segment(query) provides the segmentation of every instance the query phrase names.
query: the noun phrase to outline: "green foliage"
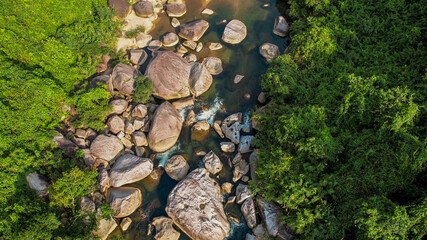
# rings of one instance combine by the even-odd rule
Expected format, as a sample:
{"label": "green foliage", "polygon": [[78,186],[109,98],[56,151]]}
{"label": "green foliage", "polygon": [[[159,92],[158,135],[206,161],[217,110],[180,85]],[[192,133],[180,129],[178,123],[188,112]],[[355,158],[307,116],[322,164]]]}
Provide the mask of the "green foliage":
{"label": "green foliage", "polygon": [[296,231],[300,239],[421,239],[425,234],[425,196],[427,192],[421,176],[425,176],[427,156],[425,133],[427,129],[425,104],[426,98],[426,71],[425,37],[420,30],[426,28],[427,9],[421,1],[308,1],[291,1],[292,35],[291,53],[277,58],[262,79],[262,87],[273,100],[260,116],[255,116],[261,124],[256,143],[260,148],[257,172],[259,183],[252,188],[267,198],[286,205],[287,215],[283,220]]}
{"label": "green foliage", "polygon": [[153,88],[153,84],[150,79],[149,81],[144,75],[142,75],[135,79],[135,91],[133,95],[134,100],[139,103],[147,103],[150,98],[150,97],[154,92]]}
{"label": "green foliage", "polygon": [[138,33],[143,32],[145,32],[145,30],[144,26],[140,26],[136,28],[131,30],[127,31],[124,33],[126,38],[133,38],[137,37]]}

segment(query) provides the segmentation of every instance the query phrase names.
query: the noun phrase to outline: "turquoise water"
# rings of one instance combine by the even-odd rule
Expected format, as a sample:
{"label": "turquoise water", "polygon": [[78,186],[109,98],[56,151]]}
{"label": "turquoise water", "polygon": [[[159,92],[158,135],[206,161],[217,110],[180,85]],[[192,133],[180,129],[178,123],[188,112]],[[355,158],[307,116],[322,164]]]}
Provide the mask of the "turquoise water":
{"label": "turquoise water", "polygon": [[[255,0],[214,0],[210,1],[202,0],[187,0],[187,14],[179,19],[181,23],[197,19],[205,19],[210,23],[210,27],[200,41],[204,43],[211,42],[221,42],[224,46],[223,50],[211,51],[206,47],[199,53],[195,53],[200,61],[207,56],[215,56],[222,59],[224,71],[219,75],[214,77],[214,82],[208,92],[199,97],[193,109],[197,116],[197,120],[221,120],[230,114],[237,112],[243,112],[247,123],[256,106],[258,95],[261,91],[260,84],[260,77],[266,70],[268,65],[258,51],[258,47],[266,42],[278,45],[282,54],[289,40],[275,36],[272,31],[275,17],[281,15],[276,7],[276,0],[269,1]],[[121,235],[126,239],[154,239],[153,235],[147,237],[148,225],[155,216],[167,216],[164,210],[168,194],[177,183],[164,172],[159,181],[146,179],[132,185],[140,188],[143,193],[143,206],[130,216],[133,222],[129,229],[123,234],[118,227],[113,235]],[[221,183],[226,181],[231,182],[232,174],[231,169],[228,165],[228,159],[235,156],[221,153],[219,146],[222,139],[211,129],[210,134],[203,142],[191,141],[190,128],[183,127],[179,140],[174,148],[165,153],[157,154],[155,158],[155,166],[160,165],[173,154],[183,154],[188,161],[192,170],[202,166],[202,157],[196,156],[196,151],[203,151],[208,152],[212,149],[222,160],[225,166],[218,178]],[[243,42],[235,46],[223,43],[220,39],[226,24],[220,22],[224,19],[228,21],[235,19],[241,20],[247,27],[247,36]],[[240,219],[240,224],[231,223],[232,228],[228,240],[240,240],[245,238],[246,233],[251,231],[246,226],[239,210],[240,206],[228,206],[226,211],[235,217]],[[166,32],[175,32],[168,17],[162,12],[150,34],[156,39]],[[232,80],[237,73],[246,76],[239,84],[235,85]],[[200,12],[206,7],[214,10],[215,14],[211,16],[201,15]],[[248,100],[244,99],[244,95],[249,93],[252,97]],[[189,239],[183,232],[180,239]],[[139,69],[145,73],[146,64]],[[270,7],[262,7],[265,3],[270,3]],[[181,115],[186,116],[186,111],[182,111]],[[150,156],[149,151],[145,155]]]}

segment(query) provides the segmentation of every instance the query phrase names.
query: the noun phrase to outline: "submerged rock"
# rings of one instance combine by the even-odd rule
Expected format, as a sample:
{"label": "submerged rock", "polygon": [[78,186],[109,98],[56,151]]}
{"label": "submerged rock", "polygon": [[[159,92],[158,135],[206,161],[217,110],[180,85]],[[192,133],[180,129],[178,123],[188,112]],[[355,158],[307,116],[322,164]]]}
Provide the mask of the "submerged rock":
{"label": "submerged rock", "polygon": [[194,140],[198,141],[202,141],[206,138],[209,133],[210,128],[210,124],[206,121],[198,121],[196,124],[195,123],[191,129],[191,139]]}
{"label": "submerged rock", "polygon": [[247,34],[247,29],[244,23],[239,20],[231,20],[226,26],[224,32],[222,36],[222,40],[227,43],[233,44],[237,44],[243,41]]}
{"label": "submerged rock", "polygon": [[203,162],[205,167],[208,172],[214,175],[219,173],[222,170],[223,166],[222,162],[221,161],[217,155],[212,151],[211,150],[208,154],[207,153],[203,159]]}
{"label": "submerged rock", "polygon": [[194,41],[198,41],[203,35],[209,27],[209,23],[207,21],[203,20],[196,20],[183,24],[179,27],[179,31],[178,35],[183,38],[189,40]]}
{"label": "submerged rock", "polygon": [[179,181],[183,179],[187,174],[190,168],[190,167],[184,157],[180,155],[175,155],[167,160],[165,164],[165,170],[168,175],[173,179]]}
{"label": "submerged rock", "polygon": [[127,184],[139,181],[150,175],[153,169],[153,165],[152,161],[148,158],[141,158],[137,156],[129,154],[120,157],[113,166],[110,172],[111,186],[115,187],[119,187]]}
{"label": "submerged rock", "polygon": [[132,222],[132,219],[128,217],[125,218],[121,221],[120,226],[122,230],[122,231],[126,231],[128,229]]}
{"label": "submerged rock", "polygon": [[159,152],[163,152],[169,149],[174,146],[180,134],[182,126],[182,120],[181,116],[171,103],[166,101],[159,106],[154,114],[150,130],[148,136],[148,141],[150,148],[154,151]]}
{"label": "submerged rock", "polygon": [[151,223],[155,226],[156,232],[156,234],[154,238],[157,240],[178,240],[180,236],[180,233],[173,228],[173,223],[172,219],[165,217],[157,217],[153,219],[153,223]]}
{"label": "submerged rock", "polygon": [[274,44],[269,43],[265,43],[261,45],[259,49],[260,54],[265,58],[267,62],[271,62],[273,59],[280,55],[280,51],[278,46]]}
{"label": "submerged rock", "polygon": [[100,134],[102,135],[97,136],[95,140],[92,143],[90,147],[90,151],[92,155],[96,158],[101,159],[107,161],[109,161],[116,157],[118,153],[122,151],[123,149],[123,145],[119,138],[113,135],[104,135]]}
{"label": "submerged rock", "polygon": [[173,220],[177,226],[193,239],[208,240],[223,240],[228,234],[230,230],[230,225],[224,212],[223,206],[220,201],[220,192],[219,185],[214,179],[210,178],[205,168],[197,169],[192,172],[183,180],[176,185],[169,195],[166,208],[166,212]]}
{"label": "submerged rock", "polygon": [[289,31],[289,26],[286,20],[283,16],[280,16],[276,17],[273,30],[273,33],[281,37],[286,37]]}
{"label": "submerged rock", "polygon": [[168,51],[159,51],[157,56],[153,58],[149,64],[145,73],[148,79],[152,81],[154,89],[154,95],[167,100],[172,99],[186,97],[190,95],[190,91],[188,86],[189,76],[190,78],[191,65],[182,58],[176,54],[172,52]]}
{"label": "submerged rock", "polygon": [[215,75],[221,74],[223,70],[222,65],[222,60],[216,57],[207,57],[203,59],[203,65],[205,65],[210,74]]}
{"label": "submerged rock", "polygon": [[142,201],[142,196],[141,192],[138,188],[130,187],[121,187],[117,188],[113,188],[109,189],[108,194],[108,202],[114,211],[114,217],[119,218],[127,217],[131,214],[141,205]]}

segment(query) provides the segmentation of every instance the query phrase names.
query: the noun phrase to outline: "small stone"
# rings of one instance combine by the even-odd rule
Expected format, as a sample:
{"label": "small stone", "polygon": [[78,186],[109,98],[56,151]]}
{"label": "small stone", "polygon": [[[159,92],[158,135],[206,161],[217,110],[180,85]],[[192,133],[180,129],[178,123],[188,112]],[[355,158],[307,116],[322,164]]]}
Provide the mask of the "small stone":
{"label": "small stone", "polygon": [[77,129],[75,135],[76,137],[85,139],[86,137],[86,131],[83,129]]}
{"label": "small stone", "polygon": [[122,230],[122,231],[126,231],[128,229],[132,222],[131,218],[127,217],[125,218],[121,221],[120,226]]}
{"label": "small stone", "polygon": [[126,121],[125,126],[125,133],[128,134],[132,134],[135,130],[133,126],[133,124],[128,121]]}
{"label": "small stone", "polygon": [[243,203],[241,207],[241,211],[245,219],[247,226],[252,229],[253,228],[256,226],[257,222],[255,207],[255,206],[254,202],[252,198],[247,198]]}
{"label": "small stone", "polygon": [[185,4],[175,3],[167,3],[165,9],[166,7],[166,12],[169,17],[179,17],[183,16],[186,12],[186,6]]}
{"label": "small stone", "polygon": [[221,73],[223,71],[222,64],[222,60],[216,57],[206,57],[205,59],[204,57],[202,64],[204,64],[209,72],[209,73],[213,75],[217,75]]}
{"label": "small stone", "polygon": [[214,175],[218,174],[222,169],[223,167],[223,165],[221,161],[217,155],[212,151],[211,151],[203,158],[203,162],[205,167],[208,172]]}
{"label": "small stone", "polygon": [[146,106],[142,104],[138,104],[132,111],[132,112],[131,116],[134,117],[145,118],[145,117],[147,114],[147,106]]}
{"label": "small stone", "polygon": [[98,177],[98,181],[100,185],[101,189],[100,188],[101,192],[105,193],[111,185],[111,180],[109,176],[108,171],[104,168],[102,168],[99,172]]}
{"label": "small stone", "polygon": [[222,138],[224,138],[224,134],[223,134],[220,126],[221,122],[222,121],[216,120],[218,121],[215,121],[213,126],[214,128],[214,129],[218,135]]}
{"label": "small stone", "polygon": [[120,139],[120,140],[126,148],[131,148],[133,145],[131,141],[126,138],[124,138]]}
{"label": "small stone", "polygon": [[108,104],[113,106],[113,109],[111,113],[122,114],[126,109],[128,105],[128,102],[124,99],[117,99],[112,101]]}
{"label": "small stone", "polygon": [[185,121],[184,125],[187,126],[191,126],[196,120],[195,114],[193,110],[191,110],[188,114]]}
{"label": "small stone", "polygon": [[162,36],[162,42],[163,46],[167,47],[171,47],[176,45],[179,41],[179,38],[177,34],[170,32],[168,32]]}
{"label": "small stone", "polygon": [[196,52],[200,52],[203,48],[203,43],[199,42],[196,47]]}
{"label": "small stone", "polygon": [[252,149],[254,146],[254,140],[257,139],[253,136],[243,136],[240,141],[239,148],[239,152],[242,153],[246,153],[251,152],[254,150]]}
{"label": "small stone", "polygon": [[152,40],[152,36],[143,32],[140,32],[135,39],[136,42],[135,42],[138,47],[139,48],[143,48],[149,45],[147,44]]}
{"label": "small stone", "polygon": [[234,78],[234,81],[233,79],[234,84],[237,84],[241,82],[241,80],[245,77],[242,75],[237,74]]}
{"label": "small stone", "polygon": [[269,43],[265,43],[261,45],[259,49],[260,54],[265,58],[267,62],[270,62],[278,56],[280,55],[280,51],[278,46],[274,44]]}
{"label": "small stone", "polygon": [[245,100],[249,101],[251,97],[250,93],[245,93],[243,97],[244,97]]}
{"label": "small stone", "polygon": [[264,104],[266,101],[265,93],[263,92],[261,92],[258,97],[257,100],[259,103]]}
{"label": "small stone", "polygon": [[248,176],[243,176],[241,179],[242,181],[247,183],[250,179]]}
{"label": "small stone", "polygon": [[215,42],[212,42],[208,44],[208,48],[212,51],[219,50],[223,48],[223,45],[219,43]]}
{"label": "small stone", "polygon": [[135,148],[136,154],[138,157],[142,157],[143,156],[145,152],[145,148],[144,147],[136,146]]}
{"label": "small stone", "polygon": [[135,130],[139,130],[145,126],[145,121],[144,119],[136,118],[133,123],[134,128]]}
{"label": "small stone", "polygon": [[242,160],[238,162],[235,166],[235,167],[233,171],[233,177],[232,181],[235,182],[236,182],[243,176],[249,172],[249,166],[247,162],[245,162],[247,161],[242,159]]}
{"label": "small stone", "polygon": [[221,147],[221,150],[224,152],[234,152],[235,150],[235,144],[231,142],[222,142],[220,143]]}
{"label": "small stone", "polygon": [[227,203],[227,204],[231,204],[231,203],[235,202],[236,198],[236,196],[230,196],[229,198],[228,196]]}
{"label": "small stone", "polygon": [[224,193],[229,194],[231,193],[233,186],[233,184],[228,182],[226,182],[222,184],[221,188]]}
{"label": "small stone", "polygon": [[273,30],[273,33],[277,35],[278,36],[283,37],[287,36],[287,35],[289,31],[289,25],[286,20],[283,16],[279,16],[277,17],[276,17]]}
{"label": "small stone", "polygon": [[265,3],[267,4],[263,4],[262,7],[266,8],[271,6],[270,5],[269,3]]}
{"label": "small stone", "polygon": [[177,53],[184,54],[188,52],[188,51],[182,44],[178,44],[176,47],[176,49]]}
{"label": "small stone", "polygon": [[239,184],[236,188],[236,197],[237,197],[236,201],[238,204],[242,204],[246,199],[253,197],[253,195],[250,190],[248,186],[248,185],[243,184]]}
{"label": "small stone", "polygon": [[148,49],[151,51],[155,51],[159,50],[162,46],[162,42],[159,40],[151,40],[148,44]]}
{"label": "small stone", "polygon": [[197,61],[197,57],[196,55],[191,53],[187,53],[184,57],[184,59],[188,61],[189,62],[195,62]]}
{"label": "small stone", "polygon": [[206,8],[200,13],[207,15],[209,15],[209,16],[214,14],[214,11],[210,9]]}
{"label": "small stone", "polygon": [[195,50],[197,46],[197,43],[193,41],[187,40],[183,42],[183,45],[186,47],[190,48],[191,50]]}

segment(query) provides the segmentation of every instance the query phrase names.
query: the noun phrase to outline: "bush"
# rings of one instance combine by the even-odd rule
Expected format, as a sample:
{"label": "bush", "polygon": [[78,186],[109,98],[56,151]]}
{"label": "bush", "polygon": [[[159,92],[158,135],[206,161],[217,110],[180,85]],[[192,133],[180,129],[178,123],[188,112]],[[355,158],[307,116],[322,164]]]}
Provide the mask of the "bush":
{"label": "bush", "polygon": [[146,103],[147,103],[151,96],[154,92],[153,87],[151,80],[149,80],[143,75],[142,75],[135,79],[135,83],[136,85],[134,95],[133,93],[133,98],[136,102],[145,104]]}

